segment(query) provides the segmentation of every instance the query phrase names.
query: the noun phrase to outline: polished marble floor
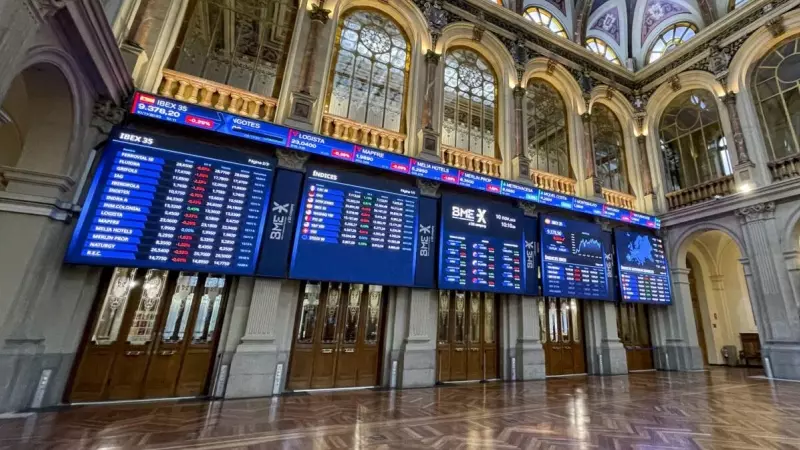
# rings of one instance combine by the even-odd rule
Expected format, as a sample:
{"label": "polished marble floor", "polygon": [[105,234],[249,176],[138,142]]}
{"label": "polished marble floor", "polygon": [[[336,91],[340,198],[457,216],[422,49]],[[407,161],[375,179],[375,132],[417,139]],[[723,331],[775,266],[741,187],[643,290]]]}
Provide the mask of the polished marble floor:
{"label": "polished marble floor", "polygon": [[611,448],[668,449],[691,448],[726,449],[800,449],[800,383],[757,379],[758,370],[714,368],[706,372],[681,373],[651,372],[609,377],[573,377],[534,382],[471,384],[399,391],[353,391],[284,396],[272,399],[72,407],[53,412],[41,412],[20,418],[0,419],[0,448],[16,449],[460,449],[510,449]]}

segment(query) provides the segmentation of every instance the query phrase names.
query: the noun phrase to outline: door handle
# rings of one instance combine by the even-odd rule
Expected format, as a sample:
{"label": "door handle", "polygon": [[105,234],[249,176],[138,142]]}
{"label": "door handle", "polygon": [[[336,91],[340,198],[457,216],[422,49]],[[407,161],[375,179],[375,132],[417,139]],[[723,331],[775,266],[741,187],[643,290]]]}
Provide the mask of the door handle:
{"label": "door handle", "polygon": [[125,354],[125,356],[139,356],[145,353],[142,351],[126,351]]}
{"label": "door handle", "polygon": [[177,353],[176,352],[175,350],[170,351],[166,350],[165,351],[161,351],[160,354],[162,356],[171,356]]}
{"label": "door handle", "polygon": [[329,354],[333,353],[333,349],[327,348],[326,349],[322,349],[322,353],[325,354]]}

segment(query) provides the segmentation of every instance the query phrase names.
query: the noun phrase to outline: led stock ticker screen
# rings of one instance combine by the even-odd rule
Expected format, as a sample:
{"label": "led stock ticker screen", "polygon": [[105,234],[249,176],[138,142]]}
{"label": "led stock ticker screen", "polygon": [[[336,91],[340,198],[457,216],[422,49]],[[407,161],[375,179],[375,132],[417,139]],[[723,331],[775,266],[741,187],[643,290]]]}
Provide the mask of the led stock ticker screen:
{"label": "led stock ticker screen", "polygon": [[548,296],[606,300],[611,300],[607,266],[607,259],[610,254],[610,233],[603,232],[599,226],[591,223],[564,219],[545,215],[540,224],[543,295]]}
{"label": "led stock ticker screen", "polygon": [[336,139],[244,117],[193,104],[189,104],[144,93],[136,92],[130,112],[140,116],[202,129],[317,155],[397,173],[404,174],[514,199],[537,203],[654,229],[660,228],[660,220],[656,217],[544,190],[524,184],[484,175],[433,162],[429,162]]}
{"label": "led stock ticker screen", "polygon": [[668,267],[662,238],[648,234],[624,230],[615,230],[614,234],[618,273],[623,301],[630,302],[658,304],[671,304],[671,294]]}
{"label": "led stock ticker screen", "polygon": [[307,167],[307,177],[299,210],[299,217],[290,269],[290,277],[299,279],[413,286],[415,281],[419,197],[417,189],[404,183],[316,166]]}
{"label": "led stock ticker screen", "polygon": [[188,141],[123,130],[117,131],[110,141],[99,164],[78,224],[71,240],[66,259],[69,263],[202,271],[246,275],[254,273],[275,166],[272,158],[250,155]]}
{"label": "led stock ticker screen", "polygon": [[445,194],[442,199],[442,210],[439,267],[439,288],[517,294],[530,293],[538,287],[528,285],[528,277],[535,279],[535,266],[527,265],[524,218],[520,210],[507,205],[462,195]]}

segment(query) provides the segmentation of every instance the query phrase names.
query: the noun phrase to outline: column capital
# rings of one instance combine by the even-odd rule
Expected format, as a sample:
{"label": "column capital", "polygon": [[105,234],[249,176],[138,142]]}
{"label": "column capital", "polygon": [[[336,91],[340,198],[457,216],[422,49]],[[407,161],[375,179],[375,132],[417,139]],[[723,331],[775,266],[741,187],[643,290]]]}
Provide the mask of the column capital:
{"label": "column capital", "polygon": [[278,149],[276,153],[278,160],[278,166],[284,168],[299,171],[305,171],[305,166],[309,156],[308,154],[302,153],[296,151],[283,149]]}
{"label": "column capital", "polygon": [[526,93],[527,92],[525,88],[520,85],[518,85],[513,89],[513,93],[515,100],[524,98],[524,97]]}
{"label": "column capital", "polygon": [[105,139],[114,127],[122,123],[126,113],[126,109],[108,98],[101,98],[94,103],[90,126],[96,129],[101,135],[97,143]]}
{"label": "column capital", "polygon": [[774,218],[775,206],[775,202],[765,202],[737,209],[735,213],[743,224]]}
{"label": "column capital", "polygon": [[330,14],[332,10],[324,9],[325,0],[320,0],[318,4],[312,6],[311,10],[309,10],[309,15],[312,21],[316,21],[321,23],[326,24],[329,19]]}
{"label": "column capital", "polygon": [[441,54],[437,53],[433,50],[430,49],[426,51],[425,57],[426,63],[434,65],[438,65],[440,61],[441,57]]}

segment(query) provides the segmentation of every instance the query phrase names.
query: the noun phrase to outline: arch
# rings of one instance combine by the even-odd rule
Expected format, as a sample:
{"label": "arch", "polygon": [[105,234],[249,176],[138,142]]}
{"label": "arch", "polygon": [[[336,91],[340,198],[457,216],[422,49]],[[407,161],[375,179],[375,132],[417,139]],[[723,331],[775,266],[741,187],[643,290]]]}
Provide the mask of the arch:
{"label": "arch", "polygon": [[764,167],[769,159],[765,138],[761,127],[752,89],[752,76],[757,64],[773,49],[782,42],[800,35],[800,10],[788,12],[782,16],[783,22],[786,32],[776,37],[765,27],[760,27],[745,41],[733,57],[729,66],[727,81],[727,87],[729,91],[738,94],[736,98],[736,104],[745,143],[751,158],[757,167]]}
{"label": "arch", "polygon": [[571,1],[561,0],[516,0],[522,4],[519,10],[524,12],[528,7],[537,7],[544,8],[558,19],[564,27],[568,35],[568,39],[571,39],[574,32],[574,22],[573,20],[575,4]]}
{"label": "arch", "polygon": [[[474,41],[473,36],[474,25],[464,22],[458,22],[445,27],[437,43],[435,51],[444,58],[450,48],[466,48],[475,52],[489,63],[497,78],[497,128],[495,134],[500,155],[503,162],[503,173],[509,173],[511,159],[510,155],[514,124],[513,117],[513,100],[511,92],[517,81],[515,65],[510,53],[500,40],[490,32],[486,32],[480,42]],[[440,63],[437,69],[437,77],[436,98],[434,116],[437,122],[435,126],[440,129],[444,112],[443,82],[444,78],[444,64]]]}
{"label": "arch", "polygon": [[740,230],[731,229],[728,225],[721,223],[708,221],[710,222],[696,223],[691,225],[682,230],[674,239],[670,239],[669,261],[672,268],[685,268],[686,253],[696,237],[705,232],[710,231],[719,231],[725,234],[732,239],[737,246],[743,258],[747,257],[746,256],[744,241],[743,237],[739,234]]}
{"label": "arch", "polygon": [[618,0],[609,0],[592,11],[586,24],[585,40],[592,37],[602,39],[617,54],[621,61],[621,65],[625,66],[625,61],[630,57],[629,53],[630,31],[628,25],[629,23],[628,8],[624,1]]}
{"label": "arch", "polygon": [[525,93],[523,104],[526,121],[524,125],[527,136],[527,145],[524,151],[528,156],[531,170],[542,171],[565,177],[573,177],[574,171],[570,160],[568,116],[566,104],[560,92],[549,82],[542,78],[531,77],[524,87]]}
{"label": "arch", "polygon": [[[654,190],[657,194],[657,200],[663,202],[666,191],[664,178],[665,174],[660,147],[658,125],[666,108],[674,98],[685,92],[697,89],[706,90],[713,94],[719,114],[720,121],[727,143],[733,143],[733,135],[727,110],[721,99],[725,94],[724,89],[711,73],[703,71],[694,70],[677,74],[679,87],[676,91],[669,83],[662,83],[652,94],[646,108],[646,118],[641,133],[647,136],[648,158],[653,169],[651,172]],[[731,163],[734,167],[738,162],[736,152],[731,152]],[[666,208],[662,202],[662,207]]]}
{"label": "arch", "polygon": [[800,205],[797,205],[787,217],[786,226],[781,235],[781,246],[784,250],[784,252],[793,251],[800,251]]}
{"label": "arch", "polygon": [[542,79],[554,86],[561,96],[565,103],[567,111],[567,122],[570,156],[570,160],[576,179],[580,180],[584,179],[584,164],[583,157],[580,153],[582,134],[582,125],[580,116],[587,111],[581,88],[569,72],[561,65],[543,57],[538,57],[530,60],[527,64],[522,79],[522,86],[526,86],[532,78]]}
{"label": "arch", "polygon": [[618,65],[622,65],[622,61],[611,45],[600,37],[591,36],[586,39],[585,46],[590,52],[601,57],[605,60]]}
{"label": "arch", "polygon": [[422,55],[428,50],[432,48],[430,31],[428,29],[427,21],[421,10],[409,0],[397,0],[389,2],[376,2],[373,0],[340,0],[336,5],[332,16],[336,24],[347,13],[354,9],[371,9],[380,11],[390,17],[399,24],[405,33],[409,40],[412,48],[419,48]]}
{"label": "arch", "polygon": [[552,7],[548,8],[543,5],[527,5],[523,10],[522,14],[523,18],[533,23],[540,28],[544,28],[557,36],[565,39],[569,39],[570,31],[566,25],[566,21],[560,18],[557,9],[554,13]]}
{"label": "arch", "polygon": [[602,104],[606,106],[614,113],[622,128],[625,148],[624,149],[626,163],[628,171],[627,175],[629,183],[633,192],[637,199],[641,198],[642,188],[640,173],[641,168],[639,163],[638,152],[638,145],[636,141],[636,131],[635,122],[633,118],[634,112],[632,105],[628,102],[620,95],[605,85],[599,85],[592,90],[589,105],[590,112],[595,104]]}
{"label": "arch", "polygon": [[661,30],[661,31],[645,49],[644,58],[644,64],[650,64],[658,60],[677,47],[682,45],[698,34],[699,29],[694,23],[686,21],[681,21],[673,23]]}
{"label": "arch", "polygon": [[[62,49],[48,46],[38,46],[30,49],[16,77],[32,75],[32,79],[26,80],[27,91],[35,91],[36,97],[29,100],[28,108],[37,111],[36,120],[31,122],[27,135],[34,136],[35,140],[25,142],[18,163],[19,168],[59,175],[67,175],[76,178],[82,167],[83,159],[80,154],[83,149],[83,141],[92,105],[92,99],[86,86],[82,81],[80,68],[71,56]],[[63,134],[58,134],[55,130],[63,130]],[[60,153],[53,152],[58,149]]]}
{"label": "arch", "polygon": [[695,2],[691,2],[683,1],[679,3],[668,1],[669,6],[673,8],[672,15],[660,22],[651,29],[647,30],[645,26],[645,16],[650,8],[656,3],[655,0],[640,0],[636,2],[633,14],[631,45],[632,52],[630,56],[634,58],[639,68],[643,68],[646,64],[645,57],[647,52],[656,38],[662,33],[665,28],[677,22],[688,21],[693,23],[698,26],[698,30],[702,29],[703,20],[700,11]]}

